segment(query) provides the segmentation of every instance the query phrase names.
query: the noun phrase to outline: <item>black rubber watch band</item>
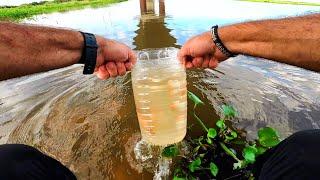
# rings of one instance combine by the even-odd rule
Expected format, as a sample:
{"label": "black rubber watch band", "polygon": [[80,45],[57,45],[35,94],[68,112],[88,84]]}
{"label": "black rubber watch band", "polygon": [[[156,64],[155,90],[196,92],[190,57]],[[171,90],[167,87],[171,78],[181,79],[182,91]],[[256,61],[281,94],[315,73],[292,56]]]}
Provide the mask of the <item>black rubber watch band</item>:
{"label": "black rubber watch band", "polygon": [[212,39],[215,44],[220,51],[225,55],[228,57],[233,57],[236,55],[232,53],[232,52],[227,49],[219,37],[218,32],[218,25],[214,25],[216,26],[212,26],[211,31]]}
{"label": "black rubber watch band", "polygon": [[97,50],[98,48],[95,36],[94,35],[90,33],[80,32],[83,36],[84,40],[84,46],[83,50],[82,55],[79,61],[80,64],[84,64],[83,74],[92,74],[94,71],[96,63],[97,55]]}

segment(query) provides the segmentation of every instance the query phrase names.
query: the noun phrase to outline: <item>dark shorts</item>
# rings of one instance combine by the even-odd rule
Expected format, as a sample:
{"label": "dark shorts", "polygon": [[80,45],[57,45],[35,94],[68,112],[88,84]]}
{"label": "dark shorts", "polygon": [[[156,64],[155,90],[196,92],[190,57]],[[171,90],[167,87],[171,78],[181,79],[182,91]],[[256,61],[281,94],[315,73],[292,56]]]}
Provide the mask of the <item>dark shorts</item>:
{"label": "dark shorts", "polygon": [[[257,158],[257,160],[254,166],[254,174],[256,179],[267,180],[313,180],[320,179],[320,130],[310,130],[306,131],[302,131],[294,134],[280,143],[279,145]],[[32,147],[19,144],[7,144],[5,145],[0,145],[0,180],[5,179],[12,180],[16,179],[23,180],[35,179],[44,180],[49,180],[53,179],[62,180],[74,180],[76,178],[71,171],[56,160],[44,154]]]}
{"label": "dark shorts", "polygon": [[315,180],[320,179],[320,130],[307,130],[305,131],[297,132],[284,140],[278,145],[275,148],[271,149],[261,156],[257,158],[257,162],[255,164],[255,177],[260,180]]}
{"label": "dark shorts", "polygon": [[36,149],[32,147],[26,145],[18,144],[6,144],[4,145],[0,145],[0,180],[62,180],[75,180],[76,178],[71,171],[56,160],[42,153]]}

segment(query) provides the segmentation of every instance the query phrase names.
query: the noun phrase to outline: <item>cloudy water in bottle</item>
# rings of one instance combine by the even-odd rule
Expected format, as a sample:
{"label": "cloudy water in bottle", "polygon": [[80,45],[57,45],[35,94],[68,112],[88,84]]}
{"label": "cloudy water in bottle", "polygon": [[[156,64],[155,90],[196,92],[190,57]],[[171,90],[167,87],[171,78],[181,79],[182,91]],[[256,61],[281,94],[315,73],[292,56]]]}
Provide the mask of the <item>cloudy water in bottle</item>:
{"label": "cloudy water in bottle", "polygon": [[177,49],[173,48],[166,48],[164,49],[160,49],[148,50],[139,52],[137,63],[132,71],[132,82],[137,114],[138,116],[141,133],[144,140],[155,145],[166,145],[176,143],[182,140],[186,136],[187,116],[187,100],[186,77],[186,73],[184,67],[179,62],[177,58]]}

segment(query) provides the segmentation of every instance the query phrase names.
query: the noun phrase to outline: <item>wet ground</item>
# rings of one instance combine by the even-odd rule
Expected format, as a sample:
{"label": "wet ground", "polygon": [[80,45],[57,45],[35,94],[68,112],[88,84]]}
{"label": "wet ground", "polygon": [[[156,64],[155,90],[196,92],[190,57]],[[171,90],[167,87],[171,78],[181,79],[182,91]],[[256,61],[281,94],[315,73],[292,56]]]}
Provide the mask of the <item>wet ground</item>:
{"label": "wet ground", "polygon": [[[135,160],[133,153],[134,146],[139,139],[139,128],[133,98],[130,73],[123,77],[102,81],[93,76],[83,76],[81,66],[75,65],[71,67],[0,82],[0,143],[22,143],[34,146],[56,158],[66,165],[76,174],[79,179],[149,179],[153,176]],[[211,125],[219,115],[219,106],[226,103],[234,106],[238,110],[239,116],[232,122],[234,127],[245,130],[248,134],[248,139],[254,139],[257,128],[269,125],[277,129],[283,138],[298,130],[319,128],[320,122],[320,74],[263,59],[244,56],[238,56],[222,63],[216,70],[188,70],[188,89],[200,97],[206,102],[207,106],[197,113]],[[137,50],[147,48],[172,47],[179,47],[191,36],[207,30],[214,24],[226,24],[248,20],[283,17],[314,12],[320,12],[320,7],[283,5],[241,2],[222,0],[214,2],[210,0],[185,1],[181,0],[169,0],[164,3],[153,2],[154,10],[150,4],[146,5],[144,9],[140,9],[138,0],[132,0],[111,6],[95,9],[89,9],[38,16],[25,22],[30,23],[78,29],[102,35],[108,38],[116,39],[127,44]],[[189,116],[189,126],[193,123]]]}

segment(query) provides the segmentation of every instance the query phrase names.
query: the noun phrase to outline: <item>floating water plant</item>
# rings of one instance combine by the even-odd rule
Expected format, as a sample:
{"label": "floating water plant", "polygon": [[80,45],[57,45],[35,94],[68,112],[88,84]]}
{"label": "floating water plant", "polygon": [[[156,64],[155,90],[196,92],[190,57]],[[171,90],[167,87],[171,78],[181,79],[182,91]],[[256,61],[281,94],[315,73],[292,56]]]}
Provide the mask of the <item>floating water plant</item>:
{"label": "floating water plant", "polygon": [[257,140],[252,142],[244,141],[245,138],[240,136],[240,131],[233,128],[227,125],[226,121],[231,120],[238,114],[232,106],[222,105],[221,110],[224,117],[216,121],[216,127],[207,127],[201,119],[197,116],[196,111],[197,108],[204,105],[203,101],[192,92],[188,91],[188,98],[194,103],[193,110],[193,115],[196,120],[201,126],[204,132],[202,136],[195,138],[186,137],[186,141],[191,152],[185,153],[180,153],[179,145],[171,145],[163,149],[162,153],[162,157],[175,158],[173,177],[174,180],[197,179],[210,179],[214,178],[221,179],[228,179],[235,178],[239,179],[244,178],[254,179],[252,172],[252,166],[255,162],[257,157],[276,145],[281,141],[276,130],[270,127],[265,127],[258,130]]}

